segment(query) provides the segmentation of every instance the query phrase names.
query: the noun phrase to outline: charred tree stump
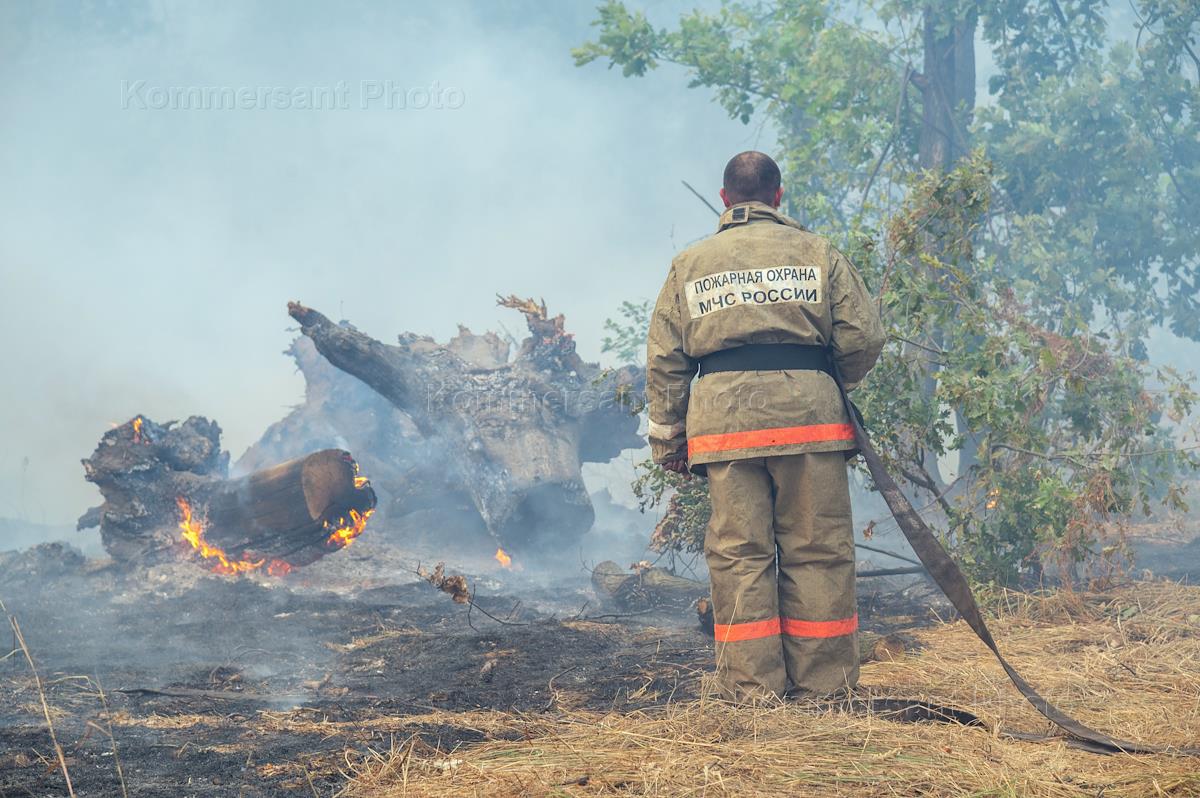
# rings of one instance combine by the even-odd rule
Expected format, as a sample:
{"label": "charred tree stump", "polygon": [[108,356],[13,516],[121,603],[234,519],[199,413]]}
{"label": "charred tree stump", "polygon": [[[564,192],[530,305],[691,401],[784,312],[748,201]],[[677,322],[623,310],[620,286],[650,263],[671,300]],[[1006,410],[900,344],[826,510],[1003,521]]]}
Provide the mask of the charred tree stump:
{"label": "charred tree stump", "polygon": [[606,462],[624,449],[643,446],[630,405],[640,390],[643,375],[632,367],[608,373],[578,357],[573,338],[565,332],[562,316],[549,317],[543,303],[509,297],[500,304],[523,312],[531,333],[512,362],[504,359],[499,339],[465,335],[445,345],[411,334],[401,335],[397,345],[383,344],[345,323],[335,324],[315,310],[294,302],[288,305],[289,314],[301,324],[302,331],[329,362],[374,389],[408,417],[424,439],[450,455],[444,464],[455,485],[468,497],[489,531],[505,546],[516,550],[547,549],[579,537],[591,526],[594,514],[580,474],[582,462]]}
{"label": "charred tree stump", "polygon": [[83,461],[86,478],[98,485],[106,502],[86,512],[78,527],[100,526],[102,542],[113,558],[121,562],[158,561],[194,551],[217,572],[233,573],[267,568],[277,573],[311,562],[346,545],[362,531],[375,503],[374,492],[348,452],[334,449],[314,453],[234,480],[225,479],[229,455],[220,451],[218,425],[196,416],[179,425],[160,425],[141,416],[106,433],[92,456]]}
{"label": "charred tree stump", "polygon": [[194,416],[179,424],[156,424],[143,416],[138,417],[105,433],[92,456],[82,461],[86,480],[96,484],[105,500],[103,504],[89,510],[78,520],[78,529],[99,526],[102,544],[115,561],[162,560],[179,541],[177,497],[195,494],[226,476],[229,455],[220,450],[220,427],[214,422]]}

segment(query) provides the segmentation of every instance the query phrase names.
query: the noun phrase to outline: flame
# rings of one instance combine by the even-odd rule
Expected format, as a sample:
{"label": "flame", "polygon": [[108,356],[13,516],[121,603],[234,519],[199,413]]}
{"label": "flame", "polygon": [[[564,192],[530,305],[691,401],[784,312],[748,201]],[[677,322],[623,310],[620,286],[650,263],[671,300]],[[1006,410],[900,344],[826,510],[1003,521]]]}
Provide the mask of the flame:
{"label": "flame", "polygon": [[246,559],[236,561],[230,560],[224,551],[204,540],[204,528],[202,522],[194,518],[191,506],[185,498],[177,497],[176,502],[181,514],[180,528],[182,535],[203,558],[216,560],[212,570],[221,574],[234,574],[256,570],[264,564],[265,560],[254,561]]}
{"label": "flame", "polygon": [[[367,521],[374,511],[373,508],[360,513],[353,508],[348,511],[348,517],[342,516],[334,520],[328,520],[324,522],[324,527],[331,533],[326,540],[326,545],[339,549],[346,547],[365,530]],[[359,473],[359,463],[353,462],[354,472],[353,483],[356,491],[369,487],[369,479]]]}
{"label": "flame", "polygon": [[356,509],[350,509],[348,519],[344,516],[339,518],[335,521],[324,521],[324,527],[331,532],[325,544],[339,549],[347,546],[365,530],[367,521],[374,511],[370,509],[360,514]]}
{"label": "flame", "polygon": [[132,420],[133,432],[133,441],[135,444],[143,442],[142,431],[144,422],[142,417],[138,416]]}
{"label": "flame", "polygon": [[358,461],[353,461],[354,475],[353,482],[355,490],[364,488],[369,485],[369,480],[367,477],[360,475],[360,467]]}
{"label": "flame", "polygon": [[[285,560],[275,559],[268,561],[264,559],[252,560],[244,556],[241,560],[232,560],[224,551],[204,540],[204,523],[196,518],[188,501],[183,497],[177,497],[176,502],[181,514],[179,526],[183,537],[204,559],[214,559],[213,572],[224,574],[236,574],[258,570],[266,564],[266,572],[272,576],[283,576],[291,572],[295,566]],[[330,547],[341,549],[348,545],[364,531],[367,523],[374,510],[369,509],[361,513],[354,509],[348,509],[348,515],[325,521],[322,526],[330,533],[325,542]],[[358,475],[358,464],[355,463],[354,488],[364,490],[369,484],[368,478]],[[139,440],[143,420],[139,417],[134,420],[135,441]]]}
{"label": "flame", "polygon": [[272,559],[267,567],[267,573],[272,576],[283,576],[289,574],[293,568],[291,564],[283,560],[277,559]]}
{"label": "flame", "polygon": [[494,557],[496,560],[503,568],[508,569],[512,567],[512,557],[501,548],[498,548]]}

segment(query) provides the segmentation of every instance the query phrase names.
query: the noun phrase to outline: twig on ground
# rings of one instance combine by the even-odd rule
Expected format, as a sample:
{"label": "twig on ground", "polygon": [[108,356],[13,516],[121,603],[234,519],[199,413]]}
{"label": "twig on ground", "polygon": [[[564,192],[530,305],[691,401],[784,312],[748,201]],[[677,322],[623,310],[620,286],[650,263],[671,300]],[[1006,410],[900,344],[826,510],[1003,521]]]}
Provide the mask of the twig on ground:
{"label": "twig on ground", "polygon": [[48,726],[49,735],[57,756],[70,798],[76,798],[63,750],[57,738],[41,678],[27,646],[17,618],[9,613],[1,600],[0,607],[8,617],[15,639],[29,666],[35,682],[44,716]]}
{"label": "twig on ground", "polygon": [[547,686],[548,691],[550,694],[550,698],[543,711],[549,711],[553,706],[557,699],[557,694],[553,686],[555,680],[560,677],[580,667],[578,662],[557,673],[549,679]]}
{"label": "twig on ground", "polygon": [[[494,615],[479,605],[474,598],[475,593],[473,588],[468,592],[464,591],[467,585],[465,578],[459,575],[448,577],[444,576],[444,564],[440,562],[432,574],[427,572],[419,562],[417,568],[412,572],[444,592],[450,593],[454,602],[468,605],[468,624],[471,628],[475,629],[470,620],[471,610],[477,610],[490,619],[502,625],[509,626],[529,626],[533,623],[511,621]],[[520,604],[518,600],[518,604],[509,611],[510,616]]]}
{"label": "twig on ground", "polygon": [[472,597],[467,603],[470,608],[476,609],[491,620],[506,626],[531,626],[532,622],[519,622],[509,621],[498,617],[492,614],[477,604]]}
{"label": "twig on ground", "polygon": [[593,622],[602,619],[620,619],[649,614],[660,608],[652,608],[632,612],[622,613],[608,613],[591,616],[584,616],[572,618],[573,621],[582,621]]}
{"label": "twig on ground", "polygon": [[111,715],[103,688],[97,673],[94,680],[104,713],[107,732],[110,742],[116,771],[119,781],[123,798],[128,798],[128,792],[119,755],[111,720]]}
{"label": "twig on ground", "polygon": [[474,606],[473,598],[474,596],[474,589],[472,589],[471,599],[468,603],[467,617],[466,619],[468,627],[473,631],[477,632],[479,631],[473,624],[471,616]]}
{"label": "twig on ground", "polygon": [[129,695],[159,696],[169,698],[198,699],[210,699],[228,701],[302,701],[309,699],[310,695],[306,693],[287,693],[275,694],[259,693],[248,691],[230,691],[182,688],[122,688],[115,691],[122,694]]}
{"label": "twig on ground", "polygon": [[506,615],[505,618],[506,620],[510,620],[521,606],[523,602],[519,598],[516,602]]}
{"label": "twig on ground", "polygon": [[320,798],[319,794],[316,789],[314,784],[310,773],[306,767],[303,768],[305,774],[308,785],[313,794],[314,798]]}

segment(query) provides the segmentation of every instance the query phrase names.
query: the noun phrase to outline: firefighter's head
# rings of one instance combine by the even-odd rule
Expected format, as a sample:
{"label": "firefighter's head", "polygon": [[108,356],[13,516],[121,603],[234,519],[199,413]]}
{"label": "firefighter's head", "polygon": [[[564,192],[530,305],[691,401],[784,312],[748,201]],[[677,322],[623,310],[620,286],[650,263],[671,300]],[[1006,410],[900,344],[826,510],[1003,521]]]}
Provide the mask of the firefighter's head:
{"label": "firefighter's head", "polygon": [[772,158],[762,152],[754,151],[747,151],[734,156],[725,167],[723,186],[720,195],[726,207],[750,201],[758,201],[777,208],[780,204],[782,196],[781,175],[779,168]]}

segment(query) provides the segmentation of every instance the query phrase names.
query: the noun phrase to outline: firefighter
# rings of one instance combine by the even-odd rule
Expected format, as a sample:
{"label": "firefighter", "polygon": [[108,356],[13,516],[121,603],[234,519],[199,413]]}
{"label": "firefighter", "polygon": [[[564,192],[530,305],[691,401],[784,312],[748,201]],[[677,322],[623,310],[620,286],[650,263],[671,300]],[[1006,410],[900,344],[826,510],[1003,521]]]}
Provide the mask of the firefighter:
{"label": "firefighter", "polygon": [[726,166],[721,197],[725,205],[716,233],[676,256],[654,309],[648,338],[647,377],[650,440],[654,461],[670,471],[707,475],[712,511],[704,546],[711,582],[715,629],[718,685],[732,699],[791,694],[825,696],[856,685],[858,676],[855,562],[847,463],[855,448],[853,431],[832,372],[835,363],[849,389],[863,379],[881,352],[884,336],[876,306],[854,266],[826,240],[778,211],[782,195],[780,169],[768,155],[754,151],[737,154]]}

